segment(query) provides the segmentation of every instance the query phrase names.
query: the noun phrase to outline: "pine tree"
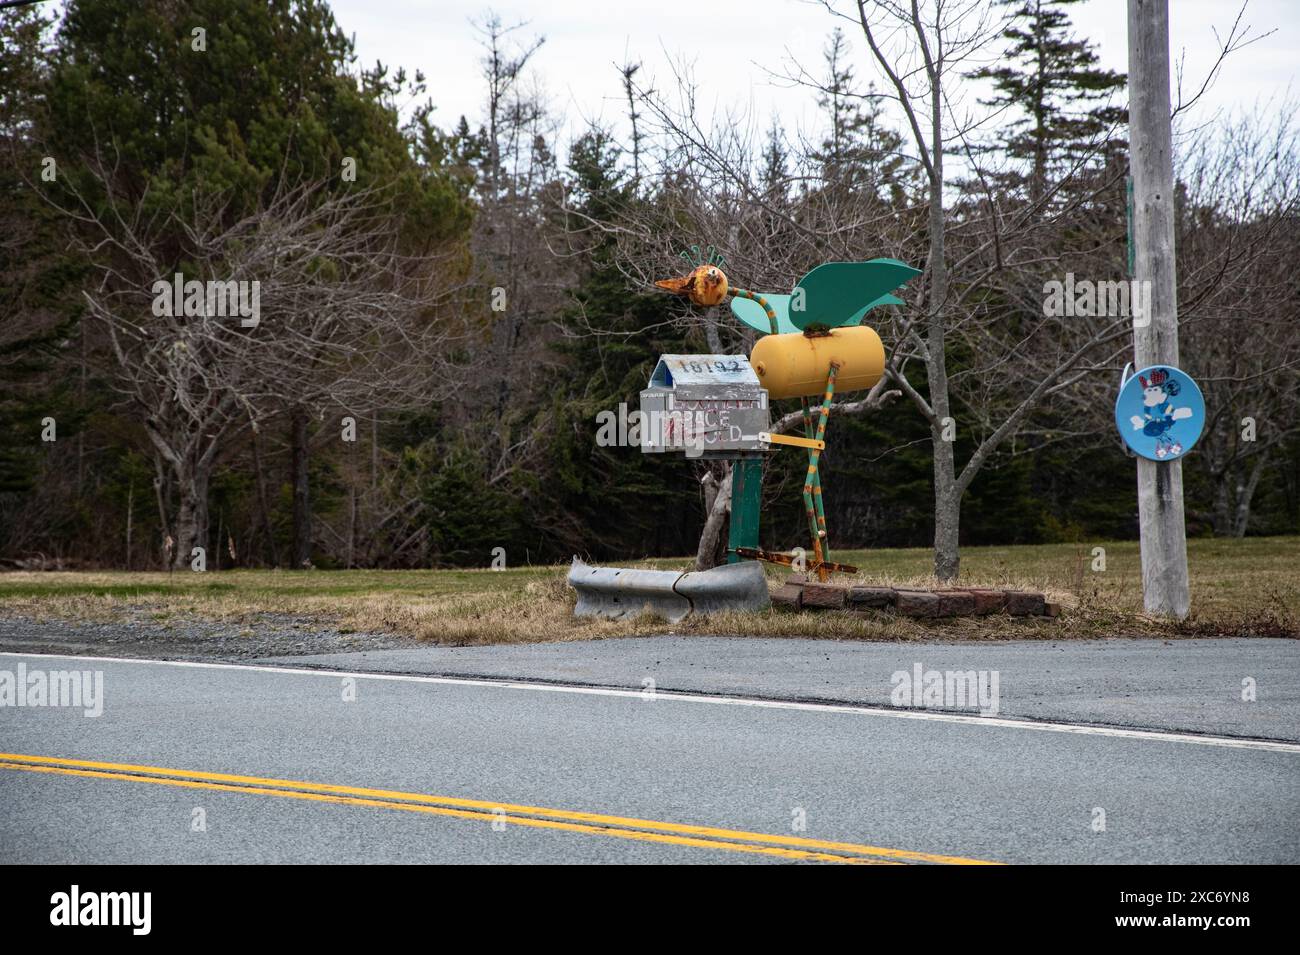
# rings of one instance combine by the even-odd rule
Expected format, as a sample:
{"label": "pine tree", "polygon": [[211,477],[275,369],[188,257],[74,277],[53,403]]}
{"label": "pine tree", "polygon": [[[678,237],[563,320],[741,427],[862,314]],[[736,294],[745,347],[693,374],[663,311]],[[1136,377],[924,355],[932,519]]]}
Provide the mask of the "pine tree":
{"label": "pine tree", "polygon": [[[629,413],[638,409],[638,399],[660,354],[695,351],[665,320],[665,296],[632,292],[616,266],[615,240],[607,236],[588,252],[586,267],[563,319],[574,334],[561,338],[552,348],[564,360],[557,373],[551,406],[545,410],[552,424],[546,475],[538,483],[535,500],[545,501],[554,545],[579,545],[594,557],[634,554],[683,553],[692,549],[699,529],[698,486],[691,467],[673,455],[646,455],[636,446],[599,447],[596,415],[613,412],[624,402]],[[581,215],[595,221],[618,221],[628,206],[647,201],[636,198],[635,185],[619,168],[624,157],[608,134],[595,129],[576,140],[570,152],[570,191]],[[563,523],[576,521],[586,539],[562,542]]]}
{"label": "pine tree", "polygon": [[1008,156],[1026,165],[1028,174],[1011,177],[1027,183],[1029,200],[1037,203],[1046,194],[1055,175],[1078,162],[1100,166],[1119,143],[1111,140],[1098,150],[1108,132],[1127,121],[1127,110],[1108,103],[1110,96],[1126,86],[1126,75],[1098,68],[1098,58],[1090,41],[1074,38],[1067,8],[1083,0],[998,0],[1002,6],[1015,7],[1012,21],[1002,35],[1010,42],[1003,59],[1006,65],[983,68],[968,75],[974,79],[992,80],[996,94],[983,105],[1026,114],[999,124],[1004,131],[1002,146]]}
{"label": "pine tree", "polygon": [[818,102],[829,118],[829,129],[819,148],[812,153],[812,159],[820,166],[822,178],[829,188],[870,191],[885,200],[893,199],[903,161],[900,151],[901,137],[882,123],[880,110],[873,83],[864,94],[860,91],[853,69],[847,62],[849,48],[843,33],[837,28],[832,34],[824,51],[826,70]]}
{"label": "pine tree", "polygon": [[[80,414],[67,386],[76,376],[57,366],[60,348],[74,331],[80,306],[75,284],[79,277],[77,262],[67,251],[59,222],[38,193],[41,184],[61,171],[33,138],[45,105],[42,89],[48,77],[49,33],[52,23],[37,6],[0,9],[0,165],[0,494],[18,495],[44,483],[40,472],[52,447],[41,443],[42,420],[52,417],[66,448]],[[5,514],[0,512],[0,547],[7,535]],[[14,497],[12,511],[21,511],[21,503]],[[12,510],[4,501],[3,512]]]}

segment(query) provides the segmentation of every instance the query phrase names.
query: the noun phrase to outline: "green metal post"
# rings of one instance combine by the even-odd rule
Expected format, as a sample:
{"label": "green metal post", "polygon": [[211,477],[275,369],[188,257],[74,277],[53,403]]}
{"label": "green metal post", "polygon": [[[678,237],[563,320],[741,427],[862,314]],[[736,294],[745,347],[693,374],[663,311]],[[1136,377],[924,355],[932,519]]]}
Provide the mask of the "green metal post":
{"label": "green metal post", "polygon": [[[736,552],[737,548],[757,549],[759,540],[762,472],[762,458],[743,458],[733,463],[731,505],[727,562],[736,563],[742,559]],[[772,335],[778,333],[778,321],[774,310],[765,297],[749,290],[732,287],[728,294],[754,300],[763,308],[768,318]]]}
{"label": "green metal post", "polygon": [[727,563],[738,563],[742,558],[736,553],[736,548],[757,548],[759,539],[762,471],[762,460],[758,458],[744,458],[734,462],[732,466],[732,488]]}

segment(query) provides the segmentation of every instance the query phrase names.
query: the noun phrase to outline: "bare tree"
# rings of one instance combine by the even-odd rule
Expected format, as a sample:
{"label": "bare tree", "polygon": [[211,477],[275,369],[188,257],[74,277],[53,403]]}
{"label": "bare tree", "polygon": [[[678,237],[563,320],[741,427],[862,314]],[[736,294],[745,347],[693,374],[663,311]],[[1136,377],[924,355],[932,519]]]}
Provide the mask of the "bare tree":
{"label": "bare tree", "polygon": [[[113,386],[136,409],[159,463],[160,496],[170,488],[177,494],[177,513],[169,525],[171,564],[180,568],[208,538],[208,488],[227,437],[242,427],[256,428],[288,406],[328,406],[364,410],[398,401],[419,401],[454,387],[434,362],[455,328],[439,321],[439,296],[446,297],[446,276],[434,255],[403,255],[396,235],[399,222],[383,189],[328,194],[323,183],[284,184],[252,213],[231,217],[226,194],[197,195],[186,211],[149,212],[148,193],[131,203],[117,193],[118,171],[97,155],[87,166],[107,202],[97,202],[71,187],[74,201],[64,208],[77,242],[93,266],[94,281],[83,294],[89,313],[105,332]],[[183,257],[192,274],[175,277],[170,263]]]}
{"label": "bare tree", "polygon": [[533,468],[543,450],[547,415],[533,412],[543,401],[546,377],[560,361],[547,346],[561,335],[554,317],[565,307],[576,276],[576,264],[553,253],[552,238],[561,231],[553,219],[560,178],[554,143],[561,125],[548,107],[546,94],[528,65],[545,38],[516,39],[526,23],[507,25],[490,13],[480,24],[482,54],[480,58],[487,124],[479,134],[484,154],[475,191],[477,207],[470,241],[474,259],[467,313],[478,322],[478,333],[464,342],[462,385],[443,408],[442,426],[448,438],[471,445],[482,467],[482,479],[490,486],[502,486]]}
{"label": "bare tree", "polygon": [[1205,392],[1207,415],[1205,432],[1189,466],[1203,473],[1210,483],[1214,505],[1206,517],[1219,535],[1241,537],[1248,528],[1253,497],[1273,455],[1300,431],[1300,306],[1293,275],[1300,248],[1300,234],[1295,224],[1300,202],[1300,152],[1297,148],[1294,102],[1266,105],[1217,125],[1200,127],[1187,136],[1180,153],[1181,212],[1178,235],[1180,317],[1188,364]]}
{"label": "bare tree", "polygon": [[211,235],[190,234],[191,244],[216,261],[225,253],[234,274],[259,275],[269,328],[252,359],[280,401],[249,402],[249,425],[262,426],[267,419],[285,413],[290,423],[294,537],[290,566],[308,565],[314,539],[308,475],[311,419],[332,419],[324,434],[338,440],[346,431],[355,443],[360,422],[377,414],[421,407],[457,393],[463,379],[448,359],[453,343],[464,341],[472,331],[450,306],[466,292],[465,268],[456,266],[455,249],[404,251],[400,239],[401,213],[393,207],[395,197],[381,187],[328,197],[317,184],[286,191],[254,225],[256,240],[248,241],[241,227]]}

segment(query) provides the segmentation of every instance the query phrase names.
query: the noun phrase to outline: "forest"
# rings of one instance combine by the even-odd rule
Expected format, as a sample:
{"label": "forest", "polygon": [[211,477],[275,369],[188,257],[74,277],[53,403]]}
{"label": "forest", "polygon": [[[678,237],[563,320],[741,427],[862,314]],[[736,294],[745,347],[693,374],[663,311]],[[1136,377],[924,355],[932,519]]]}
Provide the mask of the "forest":
{"label": "forest", "polygon": [[[836,399],[822,471],[833,547],[933,546],[938,577],[957,575],[960,546],[1137,539],[1136,470],[1115,430],[1114,399],[1132,350],[1132,316],[1106,298],[1129,278],[1125,75],[1106,70],[1069,16],[1076,0],[1017,0],[971,5],[956,23],[895,22],[891,3],[873,19],[825,14],[824,59],[786,71],[819,117],[814,131],[736,109],[715,114],[688,68],[592,65],[621,96],[619,121],[575,130],[537,75],[545,37],[487,11],[470,11],[481,45],[480,114],[448,118],[418,64],[360,66],[348,29],[322,0],[69,0],[60,17],[42,4],[0,10],[0,565],[27,568],[187,568],[201,546],[208,567],[359,568],[514,565],[698,554],[705,565],[721,556],[713,513],[726,510],[730,465],[597,442],[601,414],[634,408],[660,353],[749,354],[755,336],[722,308],[694,310],[653,283],[689,271],[681,253],[713,246],[736,284],[783,293],[818,263],[893,257],[922,270],[893,304],[868,314],[888,353],[886,377],[873,390]],[[1300,534],[1300,167],[1293,101],[1190,121],[1204,78],[1185,77],[1174,106],[1180,363],[1205,392],[1207,429],[1184,463],[1189,537]],[[772,455],[764,473],[762,546],[783,549],[802,540],[800,457]],[[1248,55],[1254,36],[1226,11],[1220,62]],[[798,404],[774,403],[777,430],[799,429]]]}

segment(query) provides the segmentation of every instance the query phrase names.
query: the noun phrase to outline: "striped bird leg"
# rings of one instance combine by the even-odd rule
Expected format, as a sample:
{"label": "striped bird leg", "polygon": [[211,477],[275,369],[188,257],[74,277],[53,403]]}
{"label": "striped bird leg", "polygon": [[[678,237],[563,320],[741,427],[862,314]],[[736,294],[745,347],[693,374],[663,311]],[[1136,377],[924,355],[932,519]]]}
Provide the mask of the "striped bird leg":
{"label": "striped bird leg", "polygon": [[[814,552],[817,553],[817,544],[819,540],[816,530],[818,525],[824,526],[824,518],[820,477],[819,470],[814,470],[810,476],[811,490],[814,509],[814,514],[810,519],[810,530],[814,543]],[[815,433],[811,409],[806,397],[801,397],[800,402],[804,425],[804,436],[808,439],[813,440]],[[827,548],[822,549],[820,560],[829,560],[829,552]],[[812,450],[809,450],[809,463],[813,464]]]}
{"label": "striped bird leg", "polygon": [[[824,581],[830,576],[824,565],[829,553],[822,543],[827,537],[826,523],[820,499],[819,461],[821,450],[813,449],[809,455],[808,475],[803,489],[806,512],[814,542],[814,549],[818,578]],[[839,366],[839,362],[832,362],[829,368],[825,393],[820,411],[815,439],[823,442],[833,397],[836,376]],[[813,491],[814,485],[818,492],[815,499]]]}

